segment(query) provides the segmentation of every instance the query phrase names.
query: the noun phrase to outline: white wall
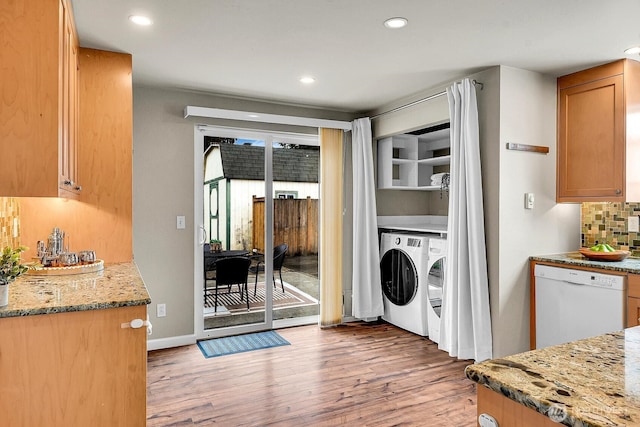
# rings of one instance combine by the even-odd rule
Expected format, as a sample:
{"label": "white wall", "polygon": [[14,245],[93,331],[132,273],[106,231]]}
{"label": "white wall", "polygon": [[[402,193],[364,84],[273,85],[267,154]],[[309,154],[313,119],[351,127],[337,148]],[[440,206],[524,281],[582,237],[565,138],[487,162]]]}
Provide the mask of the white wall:
{"label": "white wall", "polygon": [[[194,187],[194,125],[199,123],[220,126],[230,126],[279,131],[291,131],[314,134],[318,132],[316,128],[287,127],[235,121],[194,118],[184,119],[183,108],[188,105],[350,121],[354,118],[351,114],[318,109],[217,96],[195,92],[134,86],[133,171],[133,231],[134,259],[149,290],[152,300],[149,312],[154,328],[152,340],[194,335],[194,262],[195,245],[198,233],[193,224],[194,212],[194,193],[201,198],[202,192],[200,185],[196,193]],[[166,303],[167,317],[155,318],[157,303]],[[186,219],[186,230],[176,230],[176,215],[184,215]]]}
{"label": "white wall", "polygon": [[[499,157],[499,188],[496,207],[495,183],[486,186],[491,202],[488,212],[490,216],[498,215],[498,233],[495,233],[495,218],[489,218],[491,236],[499,238],[499,243],[492,242],[490,256],[492,272],[494,276],[491,284],[492,326],[494,338],[494,358],[529,350],[529,256],[576,250],[580,243],[580,213],[578,204],[559,204],[555,203],[556,174],[556,78],[524,70],[501,66],[499,70],[500,91],[499,106],[500,131],[498,140],[485,140],[491,154]],[[506,150],[506,142],[549,147],[549,154]],[[524,195],[527,191],[535,193],[536,199],[534,210],[524,209]],[[498,265],[496,270],[496,248]],[[495,158],[489,162],[495,164]]]}

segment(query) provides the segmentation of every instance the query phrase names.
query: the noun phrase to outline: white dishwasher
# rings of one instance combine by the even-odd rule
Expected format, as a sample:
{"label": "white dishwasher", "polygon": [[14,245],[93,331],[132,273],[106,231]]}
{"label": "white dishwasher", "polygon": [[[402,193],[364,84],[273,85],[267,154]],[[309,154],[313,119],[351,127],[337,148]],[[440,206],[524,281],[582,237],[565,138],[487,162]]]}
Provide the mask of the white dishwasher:
{"label": "white dishwasher", "polygon": [[536,348],[542,348],[624,329],[624,310],[625,306],[624,291],[624,277],[567,268],[560,268],[542,265],[535,265],[535,280]]}

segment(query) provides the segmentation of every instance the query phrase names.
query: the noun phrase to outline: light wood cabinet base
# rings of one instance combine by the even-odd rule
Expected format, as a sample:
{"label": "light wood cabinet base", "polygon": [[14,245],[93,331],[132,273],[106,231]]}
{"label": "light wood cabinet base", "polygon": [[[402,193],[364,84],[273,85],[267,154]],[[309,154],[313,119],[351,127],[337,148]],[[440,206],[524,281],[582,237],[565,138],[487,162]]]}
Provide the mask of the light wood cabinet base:
{"label": "light wood cabinet base", "polygon": [[628,278],[627,307],[627,327],[631,327],[640,325],[640,275],[636,274],[629,274]]}
{"label": "light wood cabinet base", "polygon": [[0,319],[0,404],[1,424],[6,427],[23,426],[146,426],[146,329],[121,328],[121,324],[137,318],[146,319],[146,305],[108,309],[6,318]]}
{"label": "light wood cabinet base", "polygon": [[560,424],[554,422],[549,418],[527,407],[505,397],[481,385],[477,385],[477,412],[478,416],[484,413],[493,417],[501,427],[556,427]]}

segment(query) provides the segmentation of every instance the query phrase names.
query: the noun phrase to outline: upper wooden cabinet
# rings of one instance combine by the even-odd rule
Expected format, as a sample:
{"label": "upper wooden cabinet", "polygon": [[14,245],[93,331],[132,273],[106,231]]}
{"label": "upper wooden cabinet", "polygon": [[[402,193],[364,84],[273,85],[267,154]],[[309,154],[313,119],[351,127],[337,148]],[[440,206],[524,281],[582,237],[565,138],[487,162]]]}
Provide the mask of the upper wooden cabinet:
{"label": "upper wooden cabinet", "polygon": [[73,20],[70,2],[63,0],[43,0],[36,3],[26,1],[5,1],[0,3],[0,32],[3,45],[0,51],[0,145],[2,152],[2,166],[0,170],[0,196],[26,197],[30,196],[67,197],[75,198],[81,189],[77,182],[78,86],[78,41]]}
{"label": "upper wooden cabinet", "polygon": [[558,103],[557,202],[616,201],[640,201],[640,134],[637,130],[640,123],[640,63],[630,60],[622,60],[558,78]]}

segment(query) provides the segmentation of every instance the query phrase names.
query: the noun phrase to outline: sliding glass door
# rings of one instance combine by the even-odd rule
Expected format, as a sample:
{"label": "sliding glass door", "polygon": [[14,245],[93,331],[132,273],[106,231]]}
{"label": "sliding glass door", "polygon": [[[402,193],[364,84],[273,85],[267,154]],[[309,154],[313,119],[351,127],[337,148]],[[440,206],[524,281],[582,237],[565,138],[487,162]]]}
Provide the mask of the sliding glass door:
{"label": "sliding glass door", "polygon": [[[196,171],[197,194],[203,194],[197,210],[203,214],[198,220],[201,224],[197,238],[195,276],[196,325],[200,325],[197,332],[198,338],[229,335],[273,328],[276,323],[296,324],[317,321],[318,307],[317,238],[318,226],[318,136],[262,132],[201,126],[196,129],[196,143],[202,142],[202,171]],[[247,285],[234,283],[234,274],[247,277]]]}

